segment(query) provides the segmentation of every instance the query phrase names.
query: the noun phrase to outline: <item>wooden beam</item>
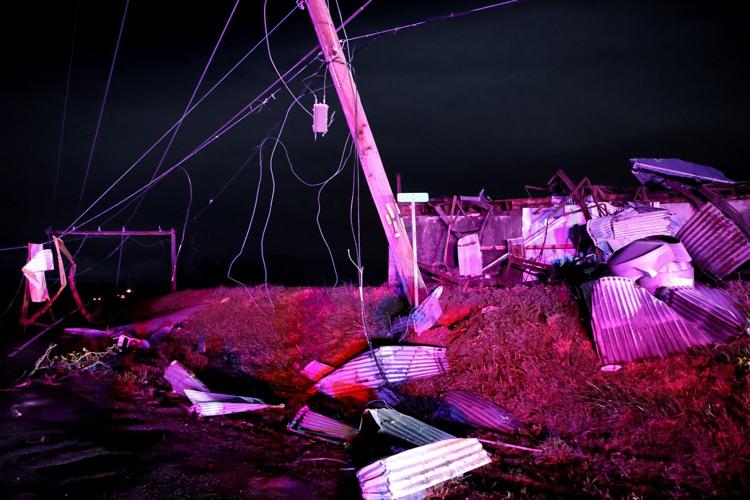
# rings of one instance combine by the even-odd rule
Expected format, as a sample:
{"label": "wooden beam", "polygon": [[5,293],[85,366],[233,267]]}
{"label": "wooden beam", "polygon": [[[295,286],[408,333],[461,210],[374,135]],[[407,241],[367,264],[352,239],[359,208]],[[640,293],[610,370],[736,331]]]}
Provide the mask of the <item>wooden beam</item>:
{"label": "wooden beam", "polygon": [[425,298],[424,283],[417,268],[417,290],[414,289],[414,265],[411,245],[402,220],[369,124],[345,53],[343,50],[325,0],[305,0],[305,5],[310,16],[344,114],[356,147],[358,156],[390,248],[402,286],[412,304],[421,296]]}

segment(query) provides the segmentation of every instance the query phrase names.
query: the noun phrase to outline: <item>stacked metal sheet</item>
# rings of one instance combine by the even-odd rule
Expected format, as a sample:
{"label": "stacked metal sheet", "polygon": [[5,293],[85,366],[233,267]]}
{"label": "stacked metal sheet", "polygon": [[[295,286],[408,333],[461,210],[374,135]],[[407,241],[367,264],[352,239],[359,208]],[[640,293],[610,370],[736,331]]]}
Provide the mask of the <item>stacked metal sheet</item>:
{"label": "stacked metal sheet", "polygon": [[473,393],[466,391],[450,391],[443,395],[441,404],[433,416],[437,420],[448,421],[504,433],[515,433],[520,427],[520,423],[509,412],[489,401]]}
{"label": "stacked metal sheet", "polygon": [[380,409],[369,409],[365,410],[365,416],[369,415],[379,428],[379,432],[393,436],[415,445],[419,446],[456,437],[410,416],[401,413],[393,409],[387,408]]}
{"label": "stacked metal sheet", "polygon": [[712,342],[712,338],[700,330],[692,327],[666,304],[653,296],[645,289],[637,285],[627,278],[617,277],[606,277],[599,280],[594,284],[592,296],[592,328],[599,359],[606,365],[622,363],[646,358],[661,357],[674,353],[683,351],[692,346],[705,345]]}
{"label": "stacked metal sheet", "polygon": [[292,432],[328,442],[343,443],[350,441],[359,432],[355,428],[344,423],[311,410],[308,406],[303,406],[286,428]]}
{"label": "stacked metal sheet", "polygon": [[362,495],[365,500],[376,499],[397,499],[420,492],[428,488],[461,475],[469,471],[490,463],[491,459],[477,439],[450,439],[414,448],[378,461],[361,469],[357,473]]}
{"label": "stacked metal sheet", "polygon": [[750,241],[736,223],[726,216],[715,206],[711,204],[706,204],[684,224],[676,235],[682,242],[692,257],[694,265],[717,279],[722,279],[750,260]]}
{"label": "stacked metal sheet", "polygon": [[611,249],[615,251],[639,239],[654,235],[673,235],[671,227],[671,213],[664,209],[648,207],[630,207],[617,214],[595,218],[588,221],[586,225],[587,232],[594,242],[599,246],[603,243],[607,243]]}
{"label": "stacked metal sheet", "polygon": [[715,343],[725,343],[748,331],[750,320],[747,313],[727,292],[698,284],[695,288],[683,287],[659,289],[658,296],[678,314],[698,328]]}
{"label": "stacked metal sheet", "polygon": [[[364,353],[352,359],[317,382],[314,386],[320,391],[334,398],[366,394],[371,390],[376,389],[390,383],[398,383],[410,380],[426,378],[447,372],[448,367],[445,348],[438,347],[407,345],[385,346]],[[382,379],[381,368],[387,380]]]}

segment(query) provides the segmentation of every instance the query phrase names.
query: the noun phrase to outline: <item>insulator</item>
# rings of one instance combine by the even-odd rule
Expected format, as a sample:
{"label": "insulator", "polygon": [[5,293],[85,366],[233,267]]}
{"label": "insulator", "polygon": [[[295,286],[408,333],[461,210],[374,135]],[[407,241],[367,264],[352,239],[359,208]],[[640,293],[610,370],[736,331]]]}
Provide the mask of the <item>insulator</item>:
{"label": "insulator", "polygon": [[313,132],[316,134],[321,134],[325,135],[328,130],[328,114],[329,106],[324,103],[315,103],[313,107]]}

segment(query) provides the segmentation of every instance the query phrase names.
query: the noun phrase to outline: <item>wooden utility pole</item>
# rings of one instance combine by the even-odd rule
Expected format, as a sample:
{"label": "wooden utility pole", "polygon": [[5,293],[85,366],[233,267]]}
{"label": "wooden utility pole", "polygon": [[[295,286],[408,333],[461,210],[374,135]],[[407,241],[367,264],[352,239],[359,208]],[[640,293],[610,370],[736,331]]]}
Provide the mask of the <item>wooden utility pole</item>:
{"label": "wooden utility pole", "polygon": [[[402,220],[390,185],[353,78],[346,55],[343,50],[325,0],[305,0],[305,4],[310,16],[342,108],[370,191],[379,214],[400,280],[409,300],[413,304],[417,303],[420,296],[425,297],[424,283],[413,258],[411,245]],[[417,285],[415,290],[415,276]]]}

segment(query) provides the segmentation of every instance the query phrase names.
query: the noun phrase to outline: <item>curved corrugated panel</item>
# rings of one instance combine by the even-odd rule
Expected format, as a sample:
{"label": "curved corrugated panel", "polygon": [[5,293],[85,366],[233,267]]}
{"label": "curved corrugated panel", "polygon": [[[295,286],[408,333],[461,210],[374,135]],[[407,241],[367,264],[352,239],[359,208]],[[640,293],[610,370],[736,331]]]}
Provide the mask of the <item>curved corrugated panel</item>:
{"label": "curved corrugated panel", "polygon": [[355,428],[344,423],[334,419],[315,412],[304,405],[287,427],[290,431],[310,437],[339,443],[351,440],[358,432]]}
{"label": "curved corrugated panel", "polygon": [[202,392],[209,392],[209,389],[193,374],[177,361],[175,359],[167,368],[164,374],[164,378],[171,384],[173,392],[178,394],[185,395],[185,389],[190,389]]}
{"label": "curved corrugated panel", "polygon": [[393,499],[400,498],[420,492],[430,487],[459,476],[469,471],[490,463],[491,459],[477,439],[460,439],[456,438],[437,442],[415,448],[378,461],[361,469],[357,473],[362,495],[365,500],[376,499]]}
{"label": "curved corrugated panel", "polygon": [[750,260],[750,242],[738,226],[730,219],[723,214],[713,204],[706,204],[687,221],[678,232],[677,235],[693,258],[693,264],[718,279],[722,279]]}
{"label": "curved corrugated panel", "polygon": [[750,320],[747,313],[726,291],[700,285],[695,288],[686,287],[664,288],[659,290],[659,297],[683,318],[693,324],[709,337],[715,343],[727,343],[746,331],[750,325]]}
{"label": "curved corrugated panel", "polygon": [[447,372],[446,349],[439,347],[404,345],[400,346],[384,346],[357,356],[321,379],[314,385],[319,391],[333,397],[340,397],[357,394],[381,387],[386,384],[373,356],[377,356],[386,377],[389,383],[397,383],[429,377]]}
{"label": "curved corrugated panel", "polygon": [[594,284],[592,296],[592,326],[597,352],[603,364],[615,364],[648,358],[663,357],[677,352],[681,352],[692,346],[710,344],[712,339],[701,331],[691,327],[666,304],[653,296],[646,290],[626,278],[616,277],[606,277],[599,280]]}
{"label": "curved corrugated panel", "polygon": [[506,433],[512,433],[520,429],[520,422],[514,418],[509,412],[489,401],[477,395],[467,391],[450,391],[443,396],[441,405],[435,413],[434,418],[441,420],[455,422],[475,427]]}
{"label": "curved corrugated panel", "polygon": [[369,414],[373,420],[379,427],[379,432],[393,436],[413,444],[419,446],[443,440],[456,438],[454,436],[427,424],[417,419],[389,408],[382,408],[380,409],[371,409],[365,410],[365,414]]}
{"label": "curved corrugated panel", "polygon": [[588,234],[596,244],[607,241],[613,250],[617,250],[636,240],[655,235],[672,235],[670,212],[664,209],[644,207],[640,208],[629,208],[615,215],[601,217],[589,220],[586,225]]}

